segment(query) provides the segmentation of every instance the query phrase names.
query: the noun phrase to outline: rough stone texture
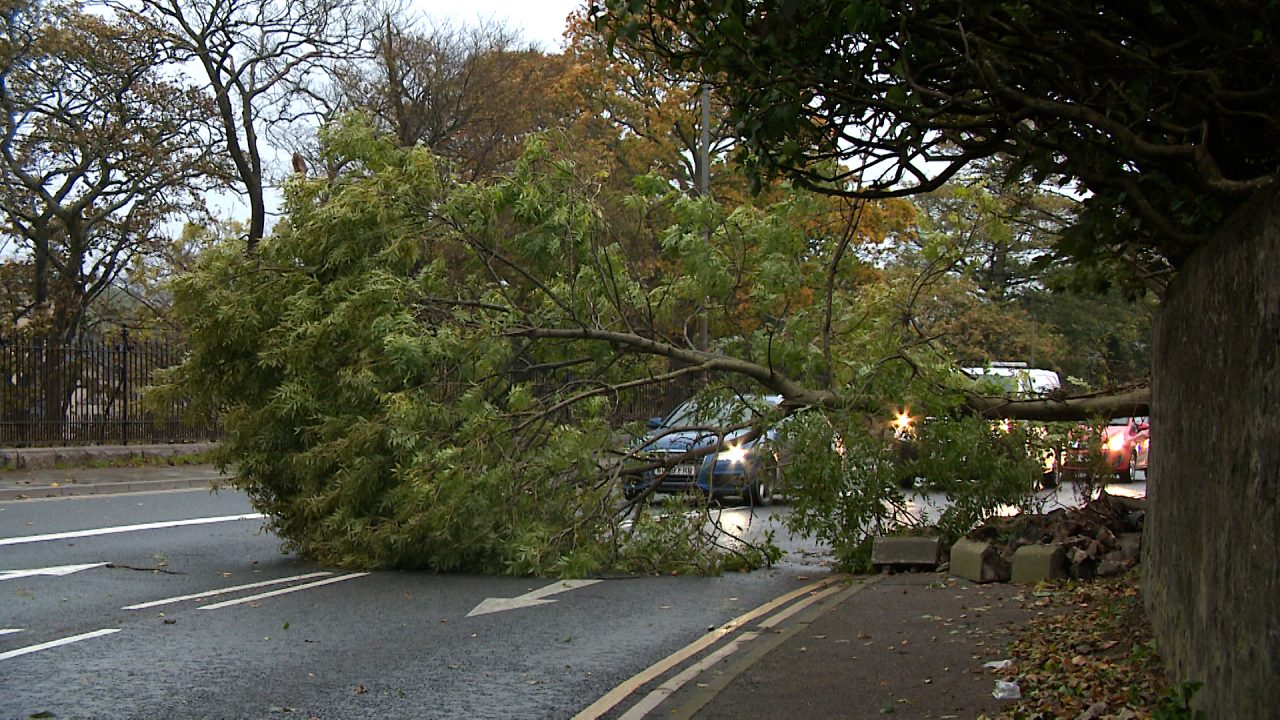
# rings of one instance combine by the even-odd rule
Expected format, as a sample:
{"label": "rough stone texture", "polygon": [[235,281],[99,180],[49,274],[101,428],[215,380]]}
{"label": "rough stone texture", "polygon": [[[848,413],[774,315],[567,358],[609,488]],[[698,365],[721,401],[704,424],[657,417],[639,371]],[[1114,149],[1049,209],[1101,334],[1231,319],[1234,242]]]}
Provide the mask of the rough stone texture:
{"label": "rough stone texture", "polygon": [[1206,683],[1194,702],[1212,718],[1271,718],[1280,706],[1280,511],[1280,289],[1280,193],[1272,192],[1254,200],[1186,263],[1168,289],[1157,325],[1154,343],[1151,463],[1143,557],[1144,595],[1158,645],[1175,682],[1198,681]]}
{"label": "rough stone texture", "polygon": [[960,539],[952,546],[950,558],[950,573],[978,583],[1001,582],[1008,580],[1010,575],[1008,564],[1000,555],[997,549],[991,543]]}
{"label": "rough stone texture", "polygon": [[1046,544],[1042,545],[1027,545],[1019,548],[1013,553],[1011,578],[1014,583],[1033,583],[1066,577],[1065,548],[1057,544]]}
{"label": "rough stone texture", "polygon": [[917,537],[890,536],[874,538],[871,563],[875,566],[905,566],[933,568],[939,564],[941,552],[941,540],[937,537]]}
{"label": "rough stone texture", "polygon": [[200,443],[132,445],[126,446],[76,446],[37,448],[12,448],[0,449],[0,470],[17,469],[35,469],[69,465],[86,465],[146,457],[170,457],[180,455],[195,455],[209,452],[217,447],[216,443]]}

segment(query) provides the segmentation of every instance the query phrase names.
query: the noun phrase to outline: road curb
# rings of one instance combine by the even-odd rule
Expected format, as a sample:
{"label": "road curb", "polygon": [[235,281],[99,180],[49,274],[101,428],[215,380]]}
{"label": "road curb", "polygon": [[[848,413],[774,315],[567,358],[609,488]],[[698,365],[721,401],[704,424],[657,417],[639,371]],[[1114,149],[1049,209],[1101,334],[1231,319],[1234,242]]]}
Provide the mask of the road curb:
{"label": "road curb", "polygon": [[61,498],[91,495],[123,494],[185,489],[207,489],[213,491],[227,484],[229,479],[224,476],[205,476],[205,477],[96,483],[69,483],[56,486],[39,485],[5,488],[0,488],[0,501],[32,500]]}
{"label": "road curb", "polygon": [[97,463],[145,458],[165,458],[178,456],[199,455],[210,453],[218,447],[218,443],[208,442],[149,444],[118,446],[65,446],[26,448],[0,448],[0,470],[34,470],[55,468],[61,466],[79,466]]}

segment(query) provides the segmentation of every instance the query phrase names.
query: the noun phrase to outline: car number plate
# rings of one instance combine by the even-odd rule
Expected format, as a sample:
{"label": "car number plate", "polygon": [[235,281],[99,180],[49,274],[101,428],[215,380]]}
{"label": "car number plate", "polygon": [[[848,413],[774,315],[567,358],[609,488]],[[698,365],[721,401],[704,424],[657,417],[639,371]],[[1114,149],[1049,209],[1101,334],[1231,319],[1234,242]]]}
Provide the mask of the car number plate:
{"label": "car number plate", "polygon": [[670,468],[669,474],[673,476],[694,476],[697,474],[697,470],[696,466],[689,464],[682,464],[680,465],[676,465]]}

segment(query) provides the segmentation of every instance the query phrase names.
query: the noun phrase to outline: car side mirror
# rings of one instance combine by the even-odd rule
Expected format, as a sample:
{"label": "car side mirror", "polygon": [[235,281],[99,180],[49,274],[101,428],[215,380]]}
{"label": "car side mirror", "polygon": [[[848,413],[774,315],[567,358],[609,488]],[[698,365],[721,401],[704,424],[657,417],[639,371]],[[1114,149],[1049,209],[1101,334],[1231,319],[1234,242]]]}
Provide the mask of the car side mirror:
{"label": "car side mirror", "polygon": [[662,417],[652,417],[647,420],[646,424],[649,429],[657,429],[662,427],[663,419]]}

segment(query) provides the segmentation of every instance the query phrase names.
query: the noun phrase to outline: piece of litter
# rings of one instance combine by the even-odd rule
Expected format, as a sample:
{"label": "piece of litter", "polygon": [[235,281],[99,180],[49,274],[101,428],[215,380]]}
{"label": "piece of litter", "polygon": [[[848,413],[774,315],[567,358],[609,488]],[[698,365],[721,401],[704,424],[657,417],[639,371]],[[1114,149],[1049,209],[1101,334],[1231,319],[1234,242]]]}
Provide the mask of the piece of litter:
{"label": "piece of litter", "polygon": [[995,699],[1002,700],[1018,700],[1022,697],[1019,685],[1015,682],[1001,681],[997,681],[996,686],[992,694]]}
{"label": "piece of litter", "polygon": [[992,670],[1002,670],[1008,667],[1012,664],[1011,660],[1005,660],[993,661],[985,663],[983,667]]}

